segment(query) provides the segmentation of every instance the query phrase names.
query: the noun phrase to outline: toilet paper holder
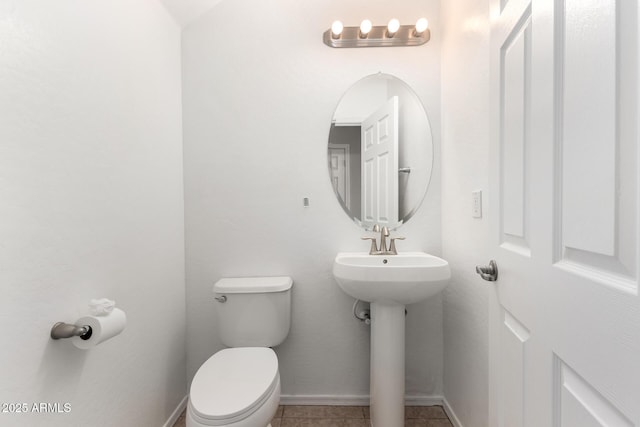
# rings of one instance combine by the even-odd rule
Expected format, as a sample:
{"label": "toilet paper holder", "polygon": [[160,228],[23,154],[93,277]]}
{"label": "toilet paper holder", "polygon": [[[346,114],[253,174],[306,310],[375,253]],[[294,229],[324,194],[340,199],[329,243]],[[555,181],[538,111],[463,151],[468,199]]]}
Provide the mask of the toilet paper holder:
{"label": "toilet paper holder", "polygon": [[89,325],[80,326],[72,324],[61,322],[56,322],[52,328],[50,333],[50,337],[55,340],[66,338],[71,338],[77,336],[84,340],[88,340],[92,334],[92,329]]}

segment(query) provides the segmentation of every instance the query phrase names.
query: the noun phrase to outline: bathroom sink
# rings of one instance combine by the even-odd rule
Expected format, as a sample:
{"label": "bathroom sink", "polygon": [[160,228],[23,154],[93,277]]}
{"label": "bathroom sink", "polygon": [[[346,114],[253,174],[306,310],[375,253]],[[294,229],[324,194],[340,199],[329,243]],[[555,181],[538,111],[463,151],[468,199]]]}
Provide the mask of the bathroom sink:
{"label": "bathroom sink", "polygon": [[405,252],[395,255],[373,255],[363,253],[338,253],[333,264],[333,274],[342,290],[356,299],[370,302],[371,348],[370,405],[371,425],[377,427],[400,426],[404,424],[405,384],[405,305],[416,303],[426,299],[438,293],[446,286],[451,275],[448,262],[440,258],[421,252]]}
{"label": "bathroom sink", "polygon": [[426,299],[438,293],[446,286],[451,275],[448,262],[438,257],[421,252],[404,252],[397,255],[371,255],[363,253],[338,253],[335,259],[333,267],[333,274],[343,291],[354,298],[369,302],[406,305],[416,303]]}

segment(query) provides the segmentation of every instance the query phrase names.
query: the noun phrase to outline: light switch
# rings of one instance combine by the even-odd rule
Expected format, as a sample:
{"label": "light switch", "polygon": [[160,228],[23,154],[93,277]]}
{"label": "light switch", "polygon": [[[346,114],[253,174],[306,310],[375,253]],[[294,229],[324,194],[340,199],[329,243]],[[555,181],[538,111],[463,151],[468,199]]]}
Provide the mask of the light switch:
{"label": "light switch", "polygon": [[472,192],[472,217],[475,218],[481,218],[482,216],[482,192],[481,190],[477,190]]}

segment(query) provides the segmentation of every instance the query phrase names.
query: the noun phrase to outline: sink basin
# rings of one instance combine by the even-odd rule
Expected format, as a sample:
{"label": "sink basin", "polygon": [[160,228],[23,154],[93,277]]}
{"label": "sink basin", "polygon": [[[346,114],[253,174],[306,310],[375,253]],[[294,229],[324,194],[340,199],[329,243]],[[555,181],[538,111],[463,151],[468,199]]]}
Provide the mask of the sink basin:
{"label": "sink basin", "polygon": [[363,253],[338,253],[335,259],[333,267],[333,274],[343,291],[354,298],[369,302],[386,303],[405,305],[420,302],[438,293],[446,286],[451,275],[448,262],[438,257],[421,252],[403,252],[397,255],[371,255]]}

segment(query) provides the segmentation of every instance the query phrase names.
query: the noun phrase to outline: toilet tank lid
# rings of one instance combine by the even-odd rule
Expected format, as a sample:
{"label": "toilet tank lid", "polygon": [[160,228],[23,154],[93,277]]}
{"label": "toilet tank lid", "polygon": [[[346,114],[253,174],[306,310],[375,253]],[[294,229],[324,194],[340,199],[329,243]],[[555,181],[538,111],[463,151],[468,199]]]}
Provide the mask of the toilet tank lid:
{"label": "toilet tank lid", "polygon": [[257,293],[280,292],[289,290],[292,286],[293,282],[291,277],[285,276],[279,276],[277,277],[255,277],[233,278],[223,278],[219,280],[214,284],[213,289],[214,293]]}

